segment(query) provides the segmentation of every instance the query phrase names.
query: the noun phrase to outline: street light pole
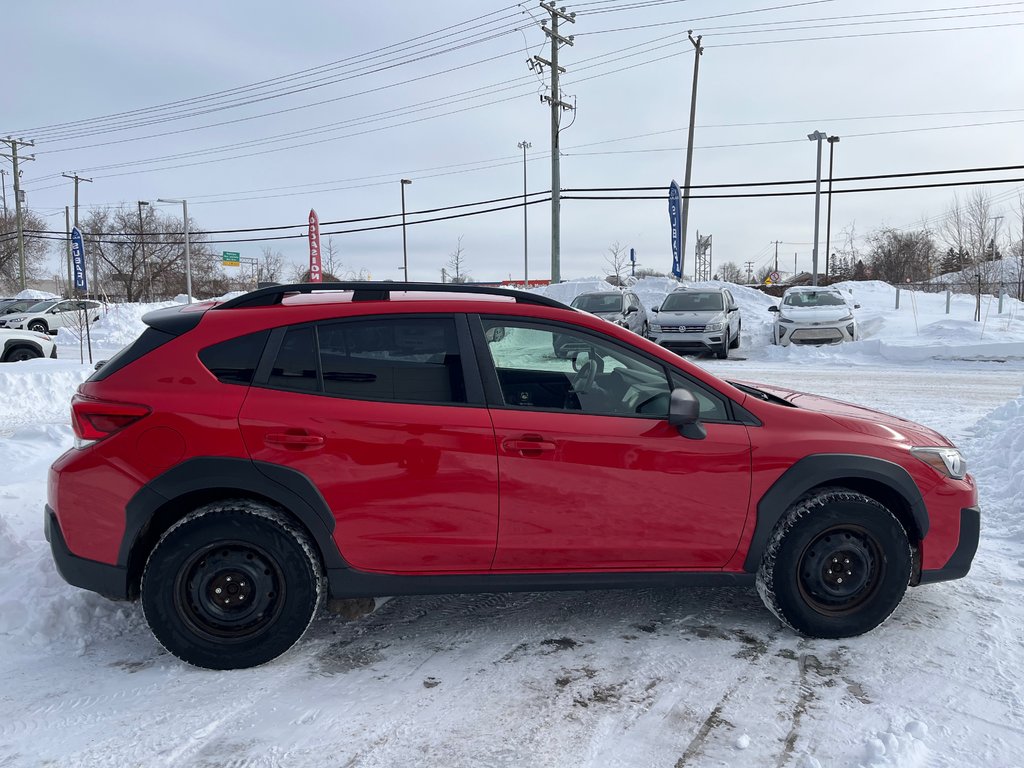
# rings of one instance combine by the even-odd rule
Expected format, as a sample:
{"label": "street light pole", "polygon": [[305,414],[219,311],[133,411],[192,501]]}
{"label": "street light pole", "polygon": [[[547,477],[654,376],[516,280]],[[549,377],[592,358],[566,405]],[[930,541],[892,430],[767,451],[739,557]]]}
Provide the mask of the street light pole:
{"label": "street light pole", "polygon": [[146,201],[139,200],[138,203],[138,208],[140,227],[140,246],[144,277],[147,284],[147,300],[152,301],[152,282],[148,264],[146,259],[145,246],[144,223],[142,207],[150,204]]}
{"label": "street light pole", "polygon": [[825,277],[828,278],[829,274],[829,262],[831,251],[831,239],[832,192],[833,176],[834,144],[840,141],[840,136],[829,136],[827,140],[829,144],[829,175],[827,205],[826,243],[825,264]]}
{"label": "street light pole", "polygon": [[189,223],[187,209],[187,200],[183,199],[158,199],[158,202],[169,203],[182,203],[185,245],[186,296],[187,296],[187,303],[192,303],[192,288],[190,258],[190,248]]}
{"label": "street light pole", "polygon": [[529,289],[528,268],[528,230],[527,185],[527,149],[531,148],[532,144],[524,140],[516,145],[523,150],[523,206],[524,240],[524,289]]}
{"label": "street light pole", "polygon": [[413,182],[408,179],[400,179],[401,189],[402,213],[403,258],[404,279],[407,283],[409,279],[408,274],[407,242],[406,227],[405,187]]}
{"label": "street light pole", "polygon": [[808,139],[817,142],[817,166],[815,200],[814,241],[812,261],[812,285],[818,286],[818,269],[820,222],[820,206],[822,167],[822,142],[827,139],[826,134],[820,131],[816,131],[808,135]]}

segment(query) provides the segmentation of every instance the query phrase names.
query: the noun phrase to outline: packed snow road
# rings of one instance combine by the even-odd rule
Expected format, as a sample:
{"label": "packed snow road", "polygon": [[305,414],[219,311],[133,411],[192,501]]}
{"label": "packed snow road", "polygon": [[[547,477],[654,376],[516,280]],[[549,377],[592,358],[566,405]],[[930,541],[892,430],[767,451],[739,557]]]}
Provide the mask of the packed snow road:
{"label": "packed snow road", "polygon": [[[71,443],[65,405],[18,409],[0,449],[0,707],[0,765],[5,766],[334,766],[1007,766],[1020,764],[1024,748],[1024,565],[1019,514],[1024,495],[1024,399],[1020,398],[1024,363],[935,362],[900,366],[832,360],[777,363],[737,360],[700,362],[719,375],[819,392],[919,420],[952,436],[972,462],[982,492],[983,540],[973,571],[966,580],[913,589],[889,622],[867,636],[840,641],[805,640],[778,625],[752,589],[404,597],[385,602],[374,614],[352,621],[325,614],[295,650],[264,668],[224,673],[189,668],[161,650],[134,604],[116,604],[65,585],[53,569],[40,528],[47,465]],[[3,373],[7,398],[59,397],[70,385],[74,366],[46,368],[42,361]]]}

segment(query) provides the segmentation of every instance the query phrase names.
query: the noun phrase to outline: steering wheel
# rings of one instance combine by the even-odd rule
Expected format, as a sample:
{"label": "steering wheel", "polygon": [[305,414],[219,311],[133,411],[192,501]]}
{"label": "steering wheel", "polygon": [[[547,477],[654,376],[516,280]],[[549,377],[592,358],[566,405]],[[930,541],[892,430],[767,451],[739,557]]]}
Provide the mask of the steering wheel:
{"label": "steering wheel", "polygon": [[601,358],[596,356],[588,356],[588,358],[579,369],[571,383],[571,391],[577,394],[587,394],[593,386],[597,375],[603,370],[603,362]]}

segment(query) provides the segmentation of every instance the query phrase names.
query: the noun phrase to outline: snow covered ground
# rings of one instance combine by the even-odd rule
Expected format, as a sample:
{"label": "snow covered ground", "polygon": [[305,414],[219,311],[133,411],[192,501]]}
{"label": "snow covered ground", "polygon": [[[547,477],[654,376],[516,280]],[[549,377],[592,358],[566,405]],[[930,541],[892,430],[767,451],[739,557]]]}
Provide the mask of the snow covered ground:
{"label": "snow covered ground", "polygon": [[[925,423],[951,436],[965,452],[981,489],[984,532],[975,567],[965,580],[913,589],[888,623],[864,637],[839,641],[805,640],[780,627],[751,589],[406,597],[387,600],[374,614],[352,621],[324,614],[298,648],[264,668],[226,673],[190,669],[163,652],[146,628],[137,605],[114,603],[66,585],[53,569],[41,524],[47,467],[71,442],[67,400],[92,367],[79,364],[77,342],[60,336],[60,359],[0,365],[0,711],[0,766],[712,766],[1014,766],[1024,764],[1024,434],[1024,318],[1016,301],[999,317],[993,305],[984,329],[971,321],[974,299],[954,300],[954,315],[944,315],[944,295],[904,294],[896,311],[894,288],[850,283],[865,340],[837,348],[767,347],[770,297],[735,288],[743,313],[744,342],[729,361],[696,360],[719,375],[790,386],[868,405]],[[116,307],[94,327],[98,359],[107,356],[139,332],[140,307]],[[669,286],[643,281],[638,289],[645,304],[656,304]],[[585,283],[556,286],[568,302]]]}

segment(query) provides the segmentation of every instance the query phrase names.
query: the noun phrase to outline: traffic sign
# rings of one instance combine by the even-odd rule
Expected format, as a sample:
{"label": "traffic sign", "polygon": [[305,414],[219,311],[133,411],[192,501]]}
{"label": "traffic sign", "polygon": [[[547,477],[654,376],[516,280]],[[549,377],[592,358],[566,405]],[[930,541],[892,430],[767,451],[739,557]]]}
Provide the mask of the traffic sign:
{"label": "traffic sign", "polygon": [[224,251],[222,254],[222,266],[236,267],[240,266],[240,252],[234,252]]}
{"label": "traffic sign", "polygon": [[780,273],[776,271],[774,271],[770,273],[770,277],[773,283],[779,281],[780,277]]}

